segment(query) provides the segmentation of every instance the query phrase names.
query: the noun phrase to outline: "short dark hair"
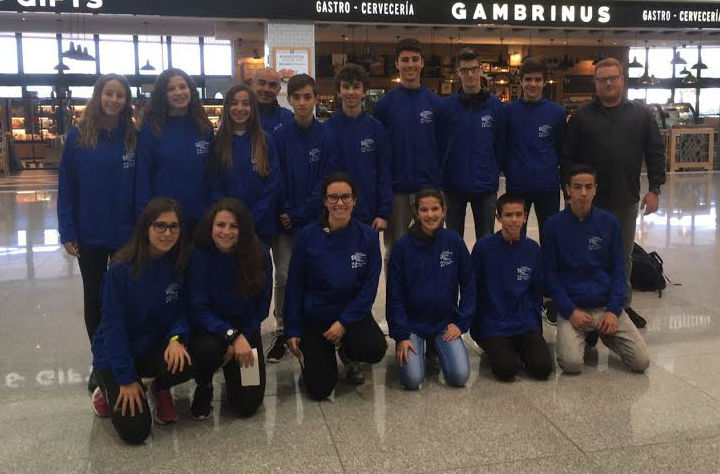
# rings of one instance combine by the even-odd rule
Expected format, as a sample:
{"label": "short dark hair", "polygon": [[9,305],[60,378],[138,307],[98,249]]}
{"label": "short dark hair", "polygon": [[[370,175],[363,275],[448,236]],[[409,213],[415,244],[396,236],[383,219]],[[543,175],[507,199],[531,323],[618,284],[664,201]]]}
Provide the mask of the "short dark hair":
{"label": "short dark hair", "polygon": [[458,66],[460,61],[471,61],[476,60],[480,62],[481,55],[475,50],[471,48],[462,48],[458,53],[456,59],[456,63]]}
{"label": "short dark hair", "polygon": [[522,193],[509,191],[502,195],[497,199],[496,206],[496,212],[498,217],[501,217],[504,206],[508,204],[521,204],[526,211],[526,201],[524,196]]}
{"label": "short dark hair", "polygon": [[411,38],[403,38],[398,41],[395,46],[394,54],[396,62],[401,52],[406,51],[410,51],[419,53],[422,58],[423,54],[422,49],[422,45],[417,39]]}
{"label": "short dark hair", "polygon": [[565,184],[569,185],[573,177],[582,174],[591,174],[596,181],[597,176],[596,169],[591,165],[583,163],[577,163],[570,166],[565,174]]}
{"label": "short dark hair", "polygon": [[298,74],[291,77],[288,82],[287,91],[288,96],[307,86],[311,86],[314,94],[317,95],[317,91],[316,82],[310,75],[306,74]]}
{"label": "short dark hair", "polygon": [[352,63],[347,63],[339,70],[334,79],[334,87],[336,92],[340,91],[341,82],[347,82],[349,83],[358,82],[362,83],[363,87],[366,92],[369,87],[369,76],[366,70],[362,66]]}
{"label": "short dark hair", "polygon": [[547,74],[547,68],[545,62],[535,58],[529,57],[524,60],[521,66],[519,73],[521,81],[526,74],[535,73],[540,73],[545,81]]}
{"label": "short dark hair", "polygon": [[[358,194],[356,186],[350,175],[344,172],[335,172],[326,177],[322,184],[322,197],[324,202],[327,197],[327,190],[330,185],[336,183],[344,183],[348,184],[356,201],[358,198]],[[328,225],[329,216],[329,212],[326,206],[323,206],[322,211],[322,217],[321,222],[324,227]]]}

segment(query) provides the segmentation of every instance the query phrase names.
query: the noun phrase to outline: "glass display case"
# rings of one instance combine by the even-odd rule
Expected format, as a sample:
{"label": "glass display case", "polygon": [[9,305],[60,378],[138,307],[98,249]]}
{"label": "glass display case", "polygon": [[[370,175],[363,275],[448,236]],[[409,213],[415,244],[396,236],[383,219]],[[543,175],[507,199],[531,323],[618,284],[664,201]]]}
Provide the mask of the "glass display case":
{"label": "glass display case", "polygon": [[659,128],[664,129],[671,128],[677,126],[684,126],[696,124],[696,113],[692,105],[688,103],[669,103],[665,104],[649,104]]}

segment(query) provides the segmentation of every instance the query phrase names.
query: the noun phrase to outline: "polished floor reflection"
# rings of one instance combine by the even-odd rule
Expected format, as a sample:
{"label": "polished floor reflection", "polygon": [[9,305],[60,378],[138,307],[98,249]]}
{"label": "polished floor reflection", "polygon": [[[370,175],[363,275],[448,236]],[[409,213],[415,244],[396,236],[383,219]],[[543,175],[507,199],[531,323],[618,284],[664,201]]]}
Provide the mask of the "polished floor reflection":
{"label": "polished floor reflection", "polygon": [[[585,373],[574,378],[555,373],[547,383],[521,377],[511,385],[494,381],[478,347],[467,338],[473,370],[465,389],[446,387],[438,370],[431,371],[420,392],[402,392],[390,348],[386,360],[366,371],[367,382],[359,388],[340,382],[332,401],[317,403],[305,397],[297,363],[289,359],[268,368],[267,395],[259,414],[248,420],[236,419],[226,410],[219,385],[216,389],[216,409],[211,419],[200,423],[184,416],[173,426],[156,426],[146,445],[131,448],[119,442],[109,421],[93,417],[85,385],[90,359],[82,315],[81,281],[76,261],[63,253],[58,239],[56,211],[56,175],[35,170],[0,182],[0,348],[0,472],[557,472],[718,472],[720,468],[720,353],[720,248],[717,210],[720,174],[671,174],[662,194],[660,211],[639,221],[637,241],[664,257],[667,276],[683,285],[668,287],[659,299],[657,293],[636,293],[633,307],[649,320],[644,332],[653,362],[645,375],[630,374],[603,345],[587,353]],[[174,391],[182,414],[188,411],[193,384],[187,383]],[[384,294],[381,289],[375,308],[378,319],[384,316]],[[554,350],[555,328],[547,325],[545,335]],[[263,335],[269,343],[272,321],[264,324]],[[468,225],[468,243],[473,244],[472,225]],[[530,236],[537,236],[537,226],[531,221]]]}

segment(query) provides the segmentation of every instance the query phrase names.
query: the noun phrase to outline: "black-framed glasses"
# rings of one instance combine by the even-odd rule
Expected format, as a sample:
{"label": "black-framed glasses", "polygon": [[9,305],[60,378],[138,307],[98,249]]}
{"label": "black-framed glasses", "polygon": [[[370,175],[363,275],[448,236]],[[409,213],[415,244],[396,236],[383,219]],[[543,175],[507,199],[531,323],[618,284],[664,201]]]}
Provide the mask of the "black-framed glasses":
{"label": "black-framed glasses", "polygon": [[353,194],[349,193],[345,194],[330,194],[326,196],[326,201],[330,203],[330,204],[334,204],[338,203],[341,199],[345,204],[352,202],[354,198]]}
{"label": "black-framed glasses", "polygon": [[161,221],[156,221],[151,224],[154,231],[161,234],[166,232],[168,229],[173,234],[179,233],[180,229],[180,224],[176,222],[170,223],[165,222]]}
{"label": "black-framed glasses", "polygon": [[596,77],[596,82],[601,84],[605,83],[608,84],[612,84],[616,83],[620,79],[621,75],[611,75],[613,76],[601,77]]}
{"label": "black-framed glasses", "polygon": [[471,73],[473,74],[477,74],[480,72],[481,68],[480,66],[475,66],[471,67],[460,67],[458,68],[458,72],[462,75],[467,75]]}

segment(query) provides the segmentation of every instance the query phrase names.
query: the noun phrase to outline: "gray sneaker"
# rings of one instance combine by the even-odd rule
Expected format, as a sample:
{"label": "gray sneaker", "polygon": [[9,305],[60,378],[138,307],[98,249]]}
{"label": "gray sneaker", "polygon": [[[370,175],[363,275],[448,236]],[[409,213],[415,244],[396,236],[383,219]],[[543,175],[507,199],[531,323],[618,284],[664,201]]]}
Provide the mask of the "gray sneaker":
{"label": "gray sneaker", "polygon": [[288,339],[283,335],[279,335],[275,337],[270,348],[266,354],[266,359],[268,363],[278,363],[282,361],[285,357],[288,351],[286,343]]}

